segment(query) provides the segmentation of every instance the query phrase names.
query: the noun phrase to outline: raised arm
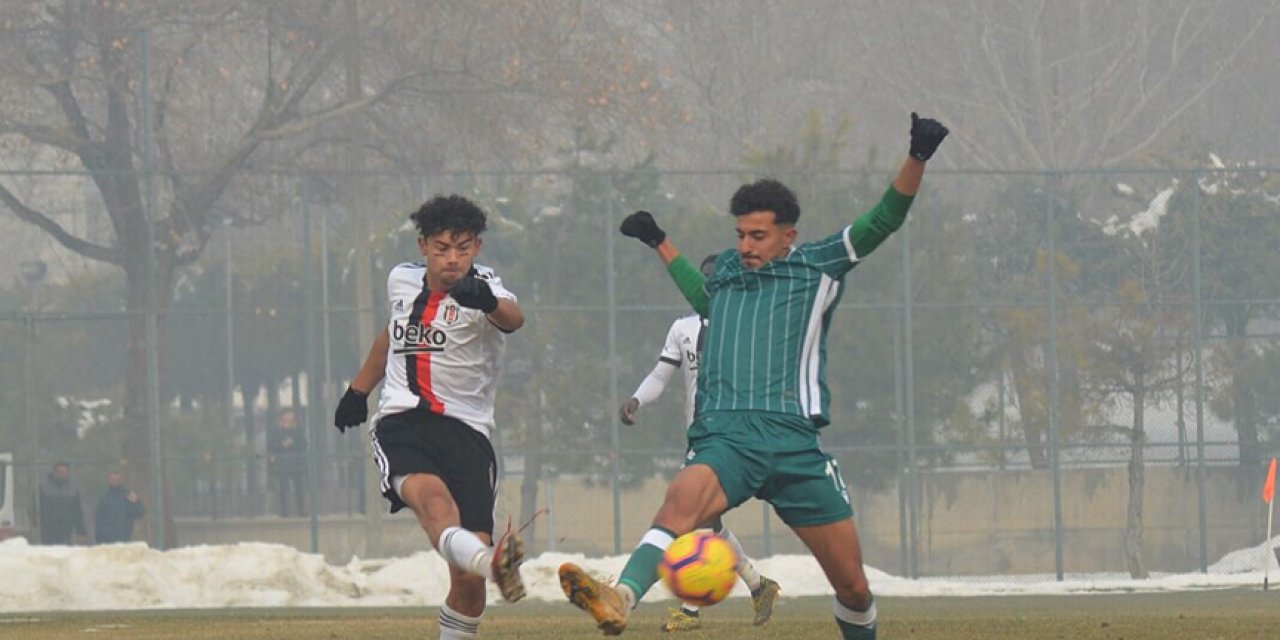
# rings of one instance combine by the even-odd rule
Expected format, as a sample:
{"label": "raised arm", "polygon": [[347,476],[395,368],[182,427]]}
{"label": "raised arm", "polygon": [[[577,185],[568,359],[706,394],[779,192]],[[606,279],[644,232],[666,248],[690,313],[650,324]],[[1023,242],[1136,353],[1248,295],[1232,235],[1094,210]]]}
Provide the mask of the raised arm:
{"label": "raised arm", "polygon": [[682,294],[691,305],[694,311],[701,315],[706,315],[709,310],[709,298],[704,286],[706,279],[698,269],[682,255],[680,251],[657,224],[652,215],[646,211],[637,211],[624,219],[620,228],[622,234],[639,240],[654,249],[667,267],[670,275]]}
{"label": "raised arm", "polygon": [[868,255],[903,224],[907,213],[923,179],[926,163],[949,132],[947,128],[936,120],[919,117],[912,112],[911,142],[909,155],[891,185],[877,205],[854,221],[849,230],[849,239],[856,259],[861,259]]}

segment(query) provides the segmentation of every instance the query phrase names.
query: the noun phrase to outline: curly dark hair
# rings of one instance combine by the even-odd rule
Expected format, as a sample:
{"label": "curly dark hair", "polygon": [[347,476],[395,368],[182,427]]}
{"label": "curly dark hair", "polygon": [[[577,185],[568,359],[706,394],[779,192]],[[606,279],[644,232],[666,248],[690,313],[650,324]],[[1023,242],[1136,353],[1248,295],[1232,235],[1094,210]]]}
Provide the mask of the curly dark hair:
{"label": "curly dark hair", "polygon": [[409,216],[416,226],[420,235],[428,238],[445,231],[456,233],[471,233],[478,237],[487,229],[487,216],[479,206],[462,196],[461,195],[436,196],[429,200]]}
{"label": "curly dark hair", "polygon": [[700,264],[699,268],[702,274],[707,277],[710,277],[714,271],[715,265],[720,254],[710,254],[705,257]]}
{"label": "curly dark hair", "polygon": [[738,189],[731,199],[730,210],[735,217],[755,212],[774,211],[776,224],[796,224],[800,215],[800,209],[795,194],[781,182],[771,178],[763,178],[753,183],[744,185]]}

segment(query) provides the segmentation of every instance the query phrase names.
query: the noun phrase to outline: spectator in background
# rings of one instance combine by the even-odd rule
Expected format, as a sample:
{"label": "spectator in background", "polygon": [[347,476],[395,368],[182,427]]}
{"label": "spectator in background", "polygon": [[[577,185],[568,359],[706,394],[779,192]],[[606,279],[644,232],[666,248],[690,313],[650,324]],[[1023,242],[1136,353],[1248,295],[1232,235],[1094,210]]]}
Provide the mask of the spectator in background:
{"label": "spectator in background", "polygon": [[82,540],[87,538],[82,499],[79,492],[70,481],[70,465],[66,462],[57,462],[38,491],[39,517],[42,545],[72,545],[76,539]]}
{"label": "spectator in background", "polygon": [[124,478],[122,473],[114,471],[107,474],[107,489],[96,505],[94,524],[95,537],[97,544],[105,544],[132,541],[135,521],[144,515],[145,509],[137,494],[124,486]]}
{"label": "spectator in background", "polygon": [[298,425],[295,412],[287,409],[280,413],[276,429],[270,442],[269,453],[276,477],[279,503],[279,515],[286,518],[289,514],[288,505],[288,493],[293,492],[296,515],[305,516],[304,501],[306,466],[306,450],[307,444],[303,431]]}

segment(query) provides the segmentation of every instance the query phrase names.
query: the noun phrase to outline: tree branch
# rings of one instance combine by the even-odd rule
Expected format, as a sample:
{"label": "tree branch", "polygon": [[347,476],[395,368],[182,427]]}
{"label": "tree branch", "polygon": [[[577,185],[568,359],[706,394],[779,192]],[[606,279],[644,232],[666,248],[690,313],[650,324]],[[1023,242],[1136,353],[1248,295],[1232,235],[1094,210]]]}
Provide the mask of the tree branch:
{"label": "tree branch", "polygon": [[1157,123],[1143,140],[1126,150],[1104,160],[1103,166],[1113,166],[1148,147],[1174,122],[1185,112],[1216,86],[1223,75],[1232,65],[1246,44],[1250,42],[1266,21],[1266,15],[1253,24],[1247,35],[1237,40],[1236,45],[1226,59],[1221,62],[1211,77],[1203,83],[1201,87]]}
{"label": "tree branch", "polygon": [[37,226],[47,233],[69,250],[88,258],[117,265],[123,266],[122,256],[116,249],[91,243],[73,235],[51,218],[27,206],[2,184],[0,184],[0,198],[19,219]]}
{"label": "tree branch", "polygon": [[81,138],[70,132],[40,125],[13,121],[5,120],[0,122],[0,134],[10,133],[22,136],[36,143],[47,145],[65,150],[72,153],[79,154],[92,144],[91,140]]}
{"label": "tree branch", "polygon": [[93,170],[101,169],[101,156],[102,150],[97,142],[93,140],[89,129],[88,122],[72,90],[69,80],[64,79],[53,83],[42,85],[57,102],[75,138],[84,141],[75,151],[85,164],[86,168]]}

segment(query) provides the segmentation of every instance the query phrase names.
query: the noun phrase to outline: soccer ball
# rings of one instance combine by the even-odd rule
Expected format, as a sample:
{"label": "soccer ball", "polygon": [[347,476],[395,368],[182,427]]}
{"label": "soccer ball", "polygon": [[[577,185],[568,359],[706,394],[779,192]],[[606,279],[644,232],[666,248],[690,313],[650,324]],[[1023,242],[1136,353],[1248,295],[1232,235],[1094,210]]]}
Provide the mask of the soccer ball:
{"label": "soccer ball", "polygon": [[694,531],[679,537],[668,547],[658,568],[660,577],[671,592],[682,601],[699,606],[709,606],[719,602],[729,595],[738,579],[737,570],[739,559],[734,547],[723,538],[709,531]]}

